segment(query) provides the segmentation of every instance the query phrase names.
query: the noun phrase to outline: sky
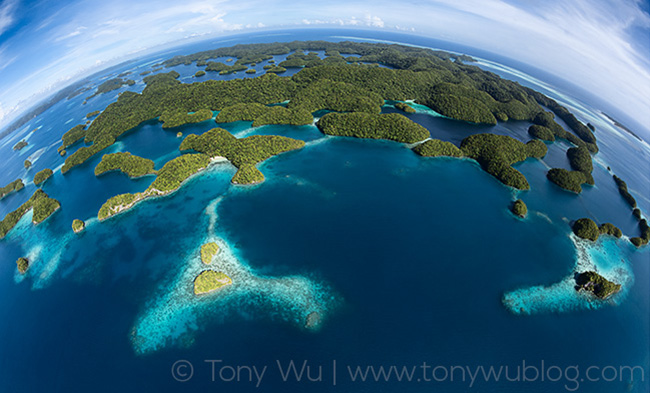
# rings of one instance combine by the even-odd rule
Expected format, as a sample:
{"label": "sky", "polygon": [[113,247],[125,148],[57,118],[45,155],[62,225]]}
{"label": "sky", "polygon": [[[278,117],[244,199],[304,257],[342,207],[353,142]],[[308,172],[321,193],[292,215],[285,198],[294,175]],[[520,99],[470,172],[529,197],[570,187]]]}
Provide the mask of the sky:
{"label": "sky", "polygon": [[650,0],[379,0],[365,1],[343,0],[315,1],[241,0],[184,1],[170,0],[0,0],[0,129],[48,95],[89,73],[160,48],[190,40],[257,30],[300,27],[344,27],[406,32],[478,48],[518,60],[567,80],[593,93],[639,123],[650,124]]}

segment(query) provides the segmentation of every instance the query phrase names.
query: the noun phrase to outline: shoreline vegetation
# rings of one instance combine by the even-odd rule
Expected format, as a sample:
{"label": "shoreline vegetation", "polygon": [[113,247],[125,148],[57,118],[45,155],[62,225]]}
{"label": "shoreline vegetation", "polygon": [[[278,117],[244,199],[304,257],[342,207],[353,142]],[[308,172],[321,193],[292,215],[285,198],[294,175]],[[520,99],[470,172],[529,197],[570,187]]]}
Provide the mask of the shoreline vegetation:
{"label": "shoreline vegetation", "polygon": [[61,207],[61,206],[58,200],[51,198],[45,192],[38,188],[28,200],[15,210],[7,214],[4,219],[0,223],[0,239],[4,238],[18,222],[29,210],[33,210],[32,224],[38,225],[50,216]]}
{"label": "shoreline vegetation", "polygon": [[575,280],[576,284],[575,288],[578,292],[583,290],[591,293],[600,300],[605,300],[616,293],[621,290],[621,285],[610,281],[593,271],[588,271],[575,274]]}
{"label": "shoreline vegetation", "polygon": [[105,154],[100,162],[95,168],[94,172],[95,176],[100,176],[108,172],[115,171],[121,172],[132,178],[136,178],[157,173],[154,168],[154,163],[152,160],[133,155],[128,152],[117,152],[119,153]]}
{"label": "shoreline vegetation", "polygon": [[194,295],[200,295],[210,293],[215,291],[225,286],[232,285],[232,279],[223,272],[219,272],[212,270],[205,270],[200,273],[194,280],[193,284],[194,290]]}
{"label": "shoreline vegetation", "polygon": [[74,219],[72,223],[72,228],[74,232],[74,233],[78,233],[82,232],[85,228],[85,222],[81,220],[77,219]]}
{"label": "shoreline vegetation", "polygon": [[[178,81],[179,74],[174,71],[145,76],[146,87],[141,94],[127,91],[95,118],[86,131],[85,145],[68,157],[62,169],[63,174],[111,145],[125,132],[148,120],[161,117],[187,116],[200,110],[220,111],[235,104],[256,104],[265,105],[288,101],[288,109],[303,109],[310,111],[325,109],[332,111],[379,113],[384,100],[402,101],[413,99],[418,103],[436,108],[442,115],[458,120],[496,125],[496,121],[523,120],[546,126],[557,136],[566,139],[577,146],[585,146],[592,152],[596,152],[595,138],[589,129],[564,108],[548,97],[462,61],[472,61],[471,57],[454,55],[444,52],[398,45],[347,42],[297,41],[290,43],[250,44],[201,52],[186,56],[177,56],[162,63],[167,67],[201,61],[214,70],[229,71],[225,67],[243,67],[268,60],[274,55],[296,52],[296,56],[287,59],[295,63],[305,61],[304,69],[290,77],[279,77],[271,72],[259,77],[224,81],[210,80],[188,84]],[[299,52],[324,50],[330,55],[319,61],[307,53],[301,61]],[[214,64],[208,60],[224,56],[238,59],[230,66]],[[574,133],[567,132],[553,120],[556,115],[564,120]],[[351,53],[356,54],[352,65],[338,53]],[[378,63],[391,68],[373,67],[367,64]]]}
{"label": "shoreline vegetation", "polygon": [[39,186],[40,185],[49,179],[53,174],[53,173],[52,169],[46,168],[36,173],[33,180],[35,185]]}
{"label": "shoreline vegetation", "polygon": [[16,179],[16,180],[8,184],[1,188],[0,189],[0,200],[11,193],[19,191],[24,188],[24,184],[22,180],[23,179]]}

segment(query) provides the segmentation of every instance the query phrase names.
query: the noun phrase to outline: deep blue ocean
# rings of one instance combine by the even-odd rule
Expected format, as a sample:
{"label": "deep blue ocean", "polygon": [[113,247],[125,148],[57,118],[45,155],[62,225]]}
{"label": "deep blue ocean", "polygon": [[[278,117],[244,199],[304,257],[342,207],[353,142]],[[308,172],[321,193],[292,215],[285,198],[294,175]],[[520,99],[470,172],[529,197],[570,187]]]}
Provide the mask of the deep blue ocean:
{"label": "deep blue ocean", "polygon": [[[33,175],[46,167],[56,171],[42,189],[61,202],[62,209],[35,228],[28,213],[0,244],[0,392],[180,392],[185,391],[262,392],[580,392],[650,392],[650,255],[647,247],[637,250],[627,240],[604,237],[593,245],[573,238],[569,222],[584,216],[617,225],[628,236],[638,236],[638,226],[606,167],[626,181],[645,216],[650,210],[650,146],[612,125],[594,106],[571,95],[571,85],[541,85],[539,79],[503,66],[503,59],[426,38],[368,31],[290,30],[272,34],[258,33],[199,43],[142,58],[95,77],[90,88],[125,71],[138,83],[84,101],[94,90],[61,102],[0,141],[0,186],[22,177],[27,187],[0,200],[0,218],[17,208],[34,192]],[[235,167],[223,162],[192,178],[171,196],[143,202],[130,211],[101,223],[95,219],[100,206],[112,195],[146,190],[153,176],[132,180],[117,172],[98,177],[92,173],[102,154],[62,176],[59,170],[65,160],[56,153],[63,133],[84,122],[86,113],[106,108],[123,90],[141,91],[144,87],[140,73],[175,55],[242,43],[321,39],[337,41],[364,37],[458,51],[480,57],[478,66],[542,91],[570,108],[580,120],[594,124],[600,151],[594,158],[595,187],[586,186],[580,196],[560,190],[545,178],[549,167],[569,167],[565,142],[552,143],[544,160],[530,159],[516,166],[529,180],[532,190],[518,193],[502,185],[469,159],[421,158],[401,143],[323,136],[315,126],[267,126],[252,128],[250,122],[219,124],[238,137],[272,134],[306,140],[306,148],[274,157],[259,166],[267,180],[258,186],[231,186]],[[212,120],[167,131],[154,119],[139,125],[103,153],[125,151],[154,160],[157,168],[180,154],[178,132],[200,134],[218,125]],[[426,127],[433,137],[458,144],[465,136],[491,131],[528,142],[528,122],[510,122],[487,128],[454,121],[417,106],[418,113],[406,116]],[[197,299],[191,292],[193,278],[202,269],[198,249],[209,240],[222,246],[216,264],[233,278],[233,286]],[[623,290],[606,303],[576,295],[569,281],[576,266],[590,267],[623,284]],[[242,75],[192,77],[199,68],[194,65],[174,67],[183,82],[256,76]],[[516,197],[524,200],[530,210],[527,219],[516,219],[507,208]],[[15,260],[26,255],[33,263],[25,277],[17,272]],[[305,329],[305,318],[314,311],[322,318],[317,329]],[[79,235],[69,229],[74,218],[86,220],[87,229]],[[502,370],[499,381],[484,377],[480,368]],[[292,360],[302,376],[283,375]],[[377,374],[381,365],[391,375],[362,374],[370,365]],[[16,153],[11,148],[24,138],[30,145]],[[395,370],[411,372],[399,381]],[[23,161],[29,158],[34,166],[25,171]],[[389,101],[383,111],[396,111]],[[625,367],[636,368],[632,379]],[[67,150],[70,155],[82,142]]]}

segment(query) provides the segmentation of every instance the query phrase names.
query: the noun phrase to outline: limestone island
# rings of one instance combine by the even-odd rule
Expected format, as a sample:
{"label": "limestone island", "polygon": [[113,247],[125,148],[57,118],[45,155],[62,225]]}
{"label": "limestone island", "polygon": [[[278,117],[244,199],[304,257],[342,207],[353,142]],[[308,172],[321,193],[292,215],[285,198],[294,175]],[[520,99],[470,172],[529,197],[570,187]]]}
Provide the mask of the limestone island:
{"label": "limestone island", "polygon": [[606,279],[594,271],[586,271],[588,272],[576,273],[575,278],[576,285],[575,287],[576,291],[586,291],[590,292],[598,298],[598,299],[605,300],[614,294],[621,290],[621,285],[612,282]]}
{"label": "limestone island", "polygon": [[0,223],[0,239],[4,238],[7,234],[30,209],[33,210],[33,216],[32,221],[34,225],[41,223],[59,209],[61,205],[57,200],[49,197],[45,192],[38,188],[28,200],[15,210],[7,214],[4,219]]}
{"label": "limestone island", "polygon": [[84,138],[86,134],[86,130],[85,125],[77,125],[72,128],[68,131],[62,136],[62,144],[57,150],[62,157],[66,154],[66,149]]}
{"label": "limestone island", "polygon": [[517,199],[511,206],[511,212],[517,216],[521,218],[525,218],[527,214],[527,207],[526,205],[521,199]]}
{"label": "limestone island", "polygon": [[97,111],[94,111],[87,113],[85,117],[88,119],[89,119],[98,115],[98,114],[102,112],[99,110],[95,110]]}
{"label": "limestone island", "polygon": [[132,178],[136,178],[151,174],[155,174],[154,163],[152,160],[133,155],[128,152],[120,152],[103,155],[101,162],[96,166],[94,172],[97,177],[108,172],[115,171],[120,171]]}
{"label": "limestone island", "polygon": [[406,103],[402,102],[399,102],[394,105],[395,107],[396,108],[406,113],[416,113],[416,110],[412,107]]}
{"label": "limestone island", "polygon": [[78,233],[82,232],[85,228],[85,222],[81,220],[77,219],[74,219],[72,223],[72,228],[74,232],[74,233]]}
{"label": "limestone island", "polygon": [[24,257],[20,257],[16,262],[18,270],[20,274],[25,274],[29,267],[29,263],[28,259]]}
{"label": "limestone island", "polygon": [[28,145],[28,143],[24,140],[21,141],[17,143],[17,144],[13,146],[13,150],[17,151],[22,149]]}
{"label": "limestone island", "polygon": [[194,281],[194,294],[197,295],[209,293],[221,288],[225,286],[232,285],[232,279],[224,273],[211,270],[205,270],[196,277]]}
{"label": "limestone island", "polygon": [[26,160],[25,159],[24,164],[25,169],[29,169],[32,165],[32,162],[30,160]]}
{"label": "limestone island", "polygon": [[203,263],[207,265],[211,264],[213,259],[219,251],[219,247],[217,243],[211,242],[202,245],[200,251],[201,259]]}
{"label": "limestone island", "polygon": [[575,235],[583,239],[592,241],[596,241],[600,234],[600,230],[597,224],[592,220],[588,218],[582,218],[577,220],[576,220],[572,226],[572,229]]}
{"label": "limestone island", "polygon": [[14,181],[1,188],[0,189],[0,200],[11,193],[16,192],[24,188],[24,184],[21,179],[18,179]]}
{"label": "limestone island", "polygon": [[33,180],[35,185],[40,185],[50,178],[53,174],[53,173],[52,169],[47,168],[40,171],[35,175]]}

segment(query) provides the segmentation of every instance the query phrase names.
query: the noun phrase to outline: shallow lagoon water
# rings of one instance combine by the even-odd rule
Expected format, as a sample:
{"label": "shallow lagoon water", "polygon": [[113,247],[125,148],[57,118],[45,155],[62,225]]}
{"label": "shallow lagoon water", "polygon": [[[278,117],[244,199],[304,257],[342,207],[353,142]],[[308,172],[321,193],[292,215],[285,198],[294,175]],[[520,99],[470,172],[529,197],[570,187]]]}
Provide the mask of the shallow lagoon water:
{"label": "shallow lagoon water", "polygon": [[[648,365],[649,325],[648,250],[636,251],[621,240],[604,239],[589,247],[571,237],[568,221],[584,216],[614,223],[631,236],[637,228],[604,165],[595,166],[596,186],[576,196],[558,189],[544,178],[549,165],[567,167],[562,143],[551,144],[544,161],[528,160],[515,166],[530,180],[532,191],[514,193],[484,172],[471,160],[421,158],[399,143],[324,137],[314,126],[251,128],[250,121],[221,125],[240,137],[256,134],[280,134],[307,141],[306,148],[278,156],[259,166],[268,180],[255,187],[234,187],[228,184],[235,168],[222,163],[190,180],[173,196],[145,201],[133,210],[101,223],[93,219],[104,200],[118,193],[143,191],[154,177],[131,180],[115,172],[96,178],[92,172],[100,156],[63,176],[58,171],[42,188],[62,203],[62,209],[45,222],[33,228],[29,213],[0,245],[0,254],[7,263],[0,264],[0,313],[6,321],[0,328],[6,340],[0,341],[0,381],[8,391],[48,391],[57,390],[132,391],[210,389],[225,391],[253,391],[255,385],[212,382],[203,359],[221,359],[232,364],[274,366],[277,359],[323,364],[326,378],[335,359],[339,365],[470,365],[518,365],[523,359],[560,365]],[[63,161],[56,152],[60,136],[90,111],[103,108],[114,99],[113,91],[82,104],[85,94],[57,104],[43,115],[53,127],[30,134],[31,154],[48,145],[30,170],[22,169],[23,156],[12,154],[11,147],[39,124],[29,123],[0,148],[8,160],[0,179],[4,184],[19,176],[27,180],[44,167],[58,168]],[[153,120],[124,135],[111,151],[127,151],[156,160],[157,167],[179,154],[177,132],[200,133],[218,125],[212,120],[168,131]],[[563,287],[537,304],[538,294],[571,275],[576,264],[595,265],[607,277],[624,279],[624,290],[609,304],[596,306]],[[439,389],[450,392],[467,392],[468,383],[354,383],[340,375],[337,390],[328,383],[286,383],[271,370],[262,385],[265,391],[416,391]],[[628,136],[610,133],[605,126],[597,132],[603,161],[627,181],[636,197],[649,187],[628,168],[647,165]],[[223,246],[216,267],[231,271],[239,285],[198,300],[190,295],[192,277],[202,268],[197,251],[203,242],[214,239]],[[482,128],[420,113],[409,116],[429,128],[433,137],[457,142]],[[549,382],[537,384],[476,382],[480,391],[561,392],[562,386]],[[543,306],[541,312],[526,316],[510,312],[502,303],[504,297],[515,292],[522,301]],[[180,358],[195,362],[195,379],[182,385],[170,376],[170,366]],[[32,185],[0,202],[2,216],[20,205],[36,188]],[[586,392],[629,392],[627,381],[581,385]],[[527,202],[530,214],[524,221],[514,218],[507,209],[515,195]],[[17,276],[14,261],[21,255],[38,256],[27,277]],[[527,140],[527,123],[499,125],[497,132]],[[305,315],[315,309],[324,316],[317,331],[303,329]],[[77,236],[69,229],[73,218],[86,219],[87,229]],[[127,66],[137,74],[155,63],[147,60]],[[197,72],[195,66],[175,67],[185,79]],[[645,385],[636,383],[630,391],[644,392]],[[637,197],[644,212],[648,212],[648,201]],[[566,311],[551,307],[567,303]]]}

